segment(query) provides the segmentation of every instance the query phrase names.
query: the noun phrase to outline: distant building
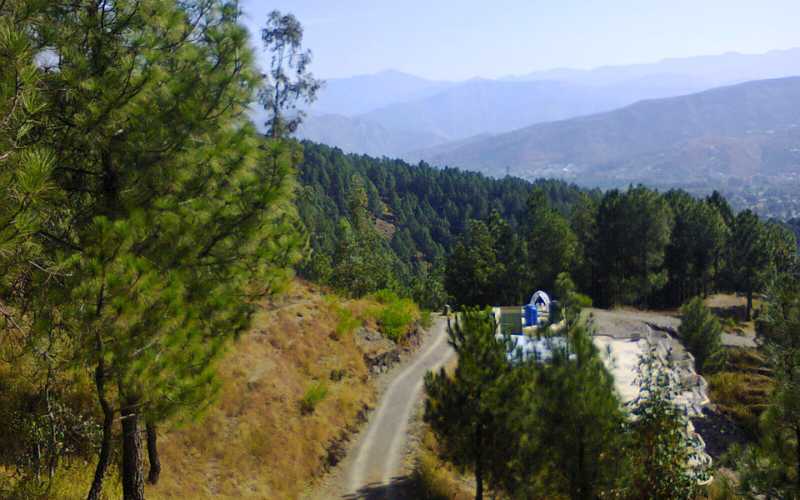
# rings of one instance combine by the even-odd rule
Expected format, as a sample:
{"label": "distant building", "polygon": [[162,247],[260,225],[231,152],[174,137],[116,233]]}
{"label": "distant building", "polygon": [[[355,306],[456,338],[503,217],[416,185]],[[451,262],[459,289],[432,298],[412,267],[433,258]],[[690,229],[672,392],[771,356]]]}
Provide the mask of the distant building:
{"label": "distant building", "polygon": [[499,306],[492,309],[493,316],[498,325],[498,334],[521,335],[525,333],[534,333],[539,326],[550,321],[551,313],[551,309],[553,305],[548,294],[541,290],[535,292],[531,297],[530,302],[523,306]]}
{"label": "distant building", "polygon": [[560,336],[540,337],[539,327],[548,323],[553,315],[552,310],[554,304],[547,293],[540,290],[532,295],[529,303],[523,306],[500,306],[492,308],[492,313],[497,325],[497,336],[509,335],[515,344],[509,353],[509,359],[514,359],[520,354],[525,360],[531,357],[540,362],[546,362],[552,359],[554,349],[566,348],[566,340]]}

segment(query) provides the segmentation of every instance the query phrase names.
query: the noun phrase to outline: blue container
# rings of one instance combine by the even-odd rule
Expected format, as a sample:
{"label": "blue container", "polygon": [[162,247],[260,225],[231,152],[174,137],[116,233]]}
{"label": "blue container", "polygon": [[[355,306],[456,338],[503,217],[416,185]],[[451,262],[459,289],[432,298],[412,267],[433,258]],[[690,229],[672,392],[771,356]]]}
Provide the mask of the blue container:
{"label": "blue container", "polygon": [[524,323],[526,327],[534,326],[538,326],[538,311],[534,305],[529,304],[524,306],[524,317],[525,321]]}

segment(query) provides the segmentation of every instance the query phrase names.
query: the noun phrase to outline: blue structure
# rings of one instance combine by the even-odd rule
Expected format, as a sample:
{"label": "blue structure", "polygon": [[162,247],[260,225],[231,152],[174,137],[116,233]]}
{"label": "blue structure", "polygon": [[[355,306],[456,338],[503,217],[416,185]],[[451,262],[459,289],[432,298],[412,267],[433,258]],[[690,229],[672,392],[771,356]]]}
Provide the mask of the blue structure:
{"label": "blue structure", "polygon": [[537,326],[538,324],[538,311],[536,306],[532,304],[528,304],[524,306],[524,327]]}

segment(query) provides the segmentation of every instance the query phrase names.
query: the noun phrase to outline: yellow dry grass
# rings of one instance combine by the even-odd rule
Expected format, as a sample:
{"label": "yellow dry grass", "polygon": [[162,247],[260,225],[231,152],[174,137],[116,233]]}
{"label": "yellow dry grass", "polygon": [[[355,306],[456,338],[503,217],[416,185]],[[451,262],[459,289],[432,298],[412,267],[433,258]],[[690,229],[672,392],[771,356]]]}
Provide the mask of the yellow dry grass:
{"label": "yellow dry grass", "polygon": [[[220,365],[220,373],[223,384],[219,400],[209,408],[202,420],[161,435],[162,479],[156,487],[147,486],[148,498],[295,498],[306,488],[310,480],[322,472],[328,444],[356,422],[363,406],[374,402],[375,390],[368,380],[368,370],[352,335],[335,335],[338,319],[336,308],[342,306],[341,301],[326,298],[308,285],[297,281],[281,303],[265,305],[255,320],[253,329],[235,344]],[[313,382],[323,382],[329,392],[316,406],[313,413],[305,414],[301,411],[300,401]],[[345,304],[356,312],[371,306],[363,300]],[[345,370],[342,380],[332,380],[331,373],[335,370]]]}

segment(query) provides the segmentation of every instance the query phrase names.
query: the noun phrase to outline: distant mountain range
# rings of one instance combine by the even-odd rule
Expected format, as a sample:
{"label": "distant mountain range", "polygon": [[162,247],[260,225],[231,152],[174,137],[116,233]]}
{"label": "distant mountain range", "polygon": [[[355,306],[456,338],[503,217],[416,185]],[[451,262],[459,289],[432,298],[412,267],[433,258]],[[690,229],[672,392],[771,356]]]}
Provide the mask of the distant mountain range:
{"label": "distant mountain range", "polygon": [[745,180],[757,177],[800,181],[800,77],[756,81],[714,89],[686,96],[644,101],[613,111],[565,120],[538,124],[503,134],[470,140],[453,147],[446,145],[420,152],[414,155],[433,164],[455,166],[496,175],[510,174],[525,178],[552,177],[572,179],[584,184],[604,186],[638,182],[659,185],[688,185],[700,183],[724,184],[732,179]]}
{"label": "distant mountain range", "polygon": [[451,149],[466,139],[483,134],[501,134],[534,124],[560,120],[612,110],[643,100],[691,94],[712,88],[751,80],[800,75],[800,48],[755,55],[729,54],[665,60],[656,63],[603,67],[591,70],[558,69],[496,80],[475,79],[463,82],[433,81],[394,71],[328,81],[311,109],[304,126],[299,132],[300,137],[340,147],[349,152],[417,158],[420,150],[441,146]]}

